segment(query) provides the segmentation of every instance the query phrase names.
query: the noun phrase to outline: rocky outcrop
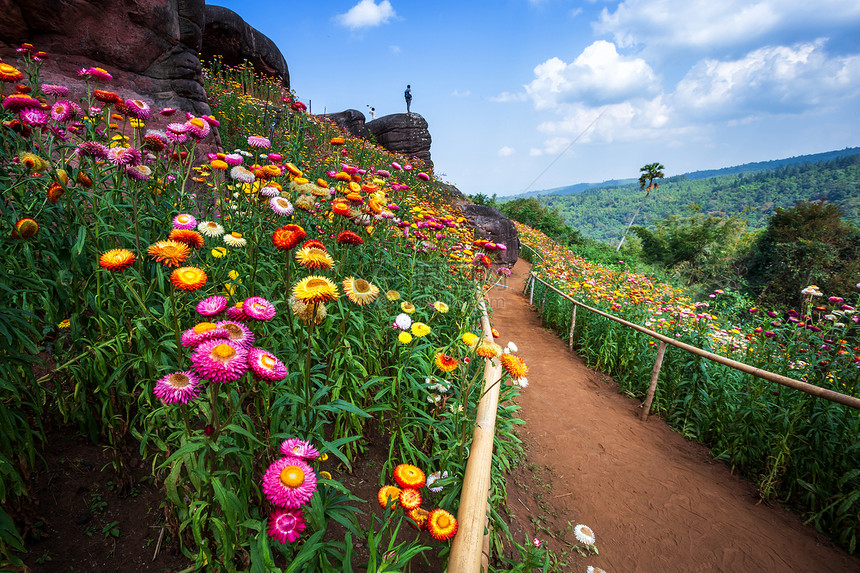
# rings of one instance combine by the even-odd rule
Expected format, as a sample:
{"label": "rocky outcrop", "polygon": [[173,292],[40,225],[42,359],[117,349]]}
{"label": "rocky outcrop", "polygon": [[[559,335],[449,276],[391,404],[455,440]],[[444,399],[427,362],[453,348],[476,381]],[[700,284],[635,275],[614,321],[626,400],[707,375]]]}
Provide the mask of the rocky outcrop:
{"label": "rocky outcrop", "polygon": [[37,49],[48,53],[49,58],[42,66],[42,81],[62,83],[78,93],[83,92],[83,84],[76,71],[83,67],[97,66],[105,69],[115,77],[108,88],[127,98],[138,98],[152,102],[157,106],[174,107],[198,114],[210,113],[202,83],[202,73],[198,53],[202,42],[204,21],[204,0],[77,0],[58,2],[54,0],[5,0],[0,3],[0,54],[6,61],[16,61],[15,49],[23,42],[32,43]]}
{"label": "rocky outcrop", "polygon": [[354,136],[369,140],[372,135],[365,123],[366,118],[362,112],[354,109],[349,109],[342,112],[329,114],[321,116],[330,120],[343,130]]}
{"label": "rocky outcrop", "polygon": [[416,157],[426,162],[428,166],[432,165],[430,153],[431,139],[426,120],[418,114],[411,113],[407,114],[394,114],[381,117],[365,124],[379,145],[392,152]]}
{"label": "rocky outcrop", "polygon": [[511,268],[518,259],[518,251],[519,247],[518,234],[513,222],[496,209],[492,207],[483,205],[468,205],[460,205],[461,211],[474,227],[476,237],[503,244],[507,247],[506,251],[496,251],[500,264]]}
{"label": "rocky outcrop", "polygon": [[247,61],[252,65],[255,71],[279,79],[286,88],[290,87],[289,71],[285,58],[272,40],[246,23],[237,13],[224,7],[208,5],[205,8],[205,24],[201,52],[204,61],[211,61],[217,56],[221,57],[224,63],[229,66],[235,66]]}

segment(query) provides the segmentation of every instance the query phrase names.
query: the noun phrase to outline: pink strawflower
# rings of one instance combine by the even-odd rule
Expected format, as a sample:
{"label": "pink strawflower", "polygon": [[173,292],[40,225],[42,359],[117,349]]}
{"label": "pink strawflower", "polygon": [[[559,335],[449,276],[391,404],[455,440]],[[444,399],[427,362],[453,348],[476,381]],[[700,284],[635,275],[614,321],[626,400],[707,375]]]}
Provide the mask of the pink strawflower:
{"label": "pink strawflower", "polygon": [[25,123],[32,126],[44,126],[47,121],[47,114],[40,110],[32,108],[21,110],[20,114],[21,120]]}
{"label": "pink strawflower", "polygon": [[274,187],[268,186],[264,186],[260,191],[260,195],[270,198],[279,196],[281,191]]}
{"label": "pink strawflower", "polygon": [[200,389],[200,379],[193,373],[189,371],[182,371],[173,373],[162,378],[156,382],[153,392],[164,404],[186,404],[198,396]]}
{"label": "pink strawflower", "polygon": [[137,149],[130,147],[126,147],[117,146],[108,149],[107,156],[107,160],[114,165],[120,166],[135,165],[140,163],[142,159],[141,153]]}
{"label": "pink strawflower", "polygon": [[187,133],[199,140],[204,138],[211,132],[210,124],[202,118],[196,118],[192,117],[186,124],[188,126]]}
{"label": "pink strawflower", "polygon": [[105,70],[101,68],[95,67],[91,67],[87,68],[83,68],[77,72],[79,76],[86,76],[91,77],[95,79],[105,81],[109,81],[113,79],[112,75]]}
{"label": "pink strawflower", "polygon": [[290,438],[282,442],[280,450],[285,456],[293,456],[308,461],[316,460],[320,455],[319,451],[310,442],[297,438]]}
{"label": "pink strawflower", "polygon": [[243,164],[243,158],[241,154],[236,153],[227,154],[224,158],[224,160],[228,165],[233,166],[237,166]]}
{"label": "pink strawflower", "polygon": [[41,109],[41,102],[38,100],[28,95],[19,93],[14,93],[4,98],[2,104],[5,109],[12,111],[19,111],[25,109],[32,108]]}
{"label": "pink strawflower", "polygon": [[198,346],[204,341],[216,339],[228,339],[231,333],[225,328],[219,328],[216,324],[207,322],[201,322],[184,332],[181,336],[181,345],[190,348],[194,348]]}
{"label": "pink strawflower", "polygon": [[174,217],[172,221],[172,225],[174,229],[188,230],[192,230],[196,228],[197,224],[196,218],[189,214],[185,213],[181,213]]}
{"label": "pink strawflower", "polygon": [[429,181],[430,180],[430,176],[427,174],[423,172],[421,172],[417,175],[419,179],[421,179],[425,181]]}
{"label": "pink strawflower", "polygon": [[220,121],[215,118],[214,116],[210,115],[205,115],[201,117],[205,121],[212,127],[219,127],[220,125]]}
{"label": "pink strawflower", "polygon": [[248,361],[253,374],[258,378],[268,382],[274,382],[282,380],[287,376],[287,370],[283,362],[266,350],[258,348],[251,348],[248,352]]}
{"label": "pink strawflower", "polygon": [[272,145],[268,138],[262,136],[252,135],[247,138],[247,142],[251,147],[262,148],[268,148]]}
{"label": "pink strawflower", "polygon": [[306,523],[302,509],[278,509],[271,514],[268,521],[268,533],[271,538],[283,544],[288,541],[292,543],[296,541],[300,538],[300,533],[306,529]]}
{"label": "pink strawflower", "polygon": [[166,108],[162,108],[159,112],[160,114],[166,117],[172,116],[177,110],[175,108],[165,107]]}
{"label": "pink strawflower", "polygon": [[212,381],[222,383],[236,380],[242,377],[249,368],[247,360],[248,352],[247,348],[240,344],[229,339],[213,339],[201,343],[194,352],[191,358],[195,371],[202,377]]}
{"label": "pink strawflower", "polygon": [[126,99],[125,103],[127,107],[129,115],[141,120],[149,119],[150,115],[150,106],[145,102],[141,100]]}
{"label": "pink strawflower", "polygon": [[243,302],[242,309],[243,313],[249,318],[255,320],[268,321],[275,317],[276,311],[274,305],[269,301],[261,297],[250,297]]}
{"label": "pink strawflower", "polygon": [[152,171],[148,166],[139,164],[137,165],[131,165],[126,167],[126,172],[129,177],[135,180],[140,181],[146,181],[150,179]]}
{"label": "pink strawflower", "polygon": [[185,134],[188,129],[188,124],[183,122],[172,122],[167,125],[167,131],[169,135],[171,133],[176,134]]}
{"label": "pink strawflower", "polygon": [[45,94],[50,95],[56,97],[64,97],[68,95],[69,91],[66,86],[51,84],[42,84],[41,89]]}
{"label": "pink strawflower", "polygon": [[271,162],[275,163],[280,162],[283,158],[280,154],[276,153],[269,153],[267,157]]}
{"label": "pink strawflower", "polygon": [[274,505],[281,508],[297,508],[306,503],[312,498],[316,488],[317,477],[312,468],[300,458],[290,456],[276,460],[266,471],[263,477],[263,491],[267,499]]}
{"label": "pink strawflower", "polygon": [[281,216],[288,216],[293,214],[294,210],[293,206],[290,201],[283,197],[277,196],[279,197],[272,197],[270,201],[270,205],[272,210],[277,214]]}
{"label": "pink strawflower", "polygon": [[250,349],[253,345],[255,337],[251,330],[246,326],[240,322],[231,320],[226,320],[216,323],[217,326],[228,330],[230,334],[228,339],[248,349]]}
{"label": "pink strawflower", "polygon": [[108,149],[105,145],[98,142],[90,141],[79,143],[78,149],[79,154],[99,159],[107,159]]}
{"label": "pink strawflower", "polygon": [[227,316],[231,321],[240,322],[244,322],[250,319],[244,312],[243,307],[243,303],[237,303],[237,304],[228,308],[226,312]]}
{"label": "pink strawflower", "polygon": [[221,296],[212,296],[198,302],[196,309],[199,314],[203,316],[214,316],[224,311],[228,305],[228,301],[227,297]]}
{"label": "pink strawflower", "polygon": [[64,100],[56,101],[51,108],[51,117],[58,122],[66,122],[73,118],[74,114],[74,110],[71,105],[71,102]]}

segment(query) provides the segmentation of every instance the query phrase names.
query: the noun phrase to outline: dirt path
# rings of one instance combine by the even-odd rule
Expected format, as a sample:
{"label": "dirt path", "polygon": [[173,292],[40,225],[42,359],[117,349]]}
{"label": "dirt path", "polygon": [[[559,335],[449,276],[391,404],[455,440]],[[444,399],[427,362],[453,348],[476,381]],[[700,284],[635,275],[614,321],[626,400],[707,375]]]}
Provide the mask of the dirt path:
{"label": "dirt path", "polygon": [[520,260],[508,282],[509,288],[493,288],[488,297],[494,311],[493,324],[501,333],[500,342],[514,341],[528,366],[530,385],[521,396],[522,416],[527,423],[522,434],[529,448],[528,464],[508,481],[508,508],[531,534],[545,539],[552,549],[564,550],[563,536],[574,542],[572,531],[564,532],[569,522],[586,524],[594,530],[600,555],[586,558],[573,555],[570,570],[585,571],[586,564],[601,567],[610,573],[631,572],[715,571],[792,572],[860,572],[860,558],[849,556],[785,509],[759,504],[754,486],[730,473],[726,465],[714,461],[703,446],[687,441],[656,417],[640,423],[638,401],[619,394],[613,380],[586,367],[551,330],[545,329],[521,292],[530,265]]}

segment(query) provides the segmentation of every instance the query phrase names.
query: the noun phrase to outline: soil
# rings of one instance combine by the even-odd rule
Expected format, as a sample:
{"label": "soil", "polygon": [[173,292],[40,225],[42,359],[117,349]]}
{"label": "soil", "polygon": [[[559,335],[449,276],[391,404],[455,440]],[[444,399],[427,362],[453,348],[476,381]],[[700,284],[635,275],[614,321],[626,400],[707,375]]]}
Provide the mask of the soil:
{"label": "soil", "polygon": [[[860,558],[851,556],[782,507],[761,503],[755,487],[712,458],[708,449],[675,433],[657,416],[640,422],[640,402],[623,395],[609,377],[588,368],[553,331],[544,328],[522,291],[530,266],[522,260],[516,264],[506,287],[496,287],[488,293],[494,327],[501,331],[500,341],[514,341],[529,369],[529,386],[518,400],[526,424],[521,434],[527,447],[527,459],[508,480],[507,508],[523,538],[537,537],[555,551],[566,553],[567,570],[583,572],[588,564],[611,572],[734,571],[790,572],[827,571],[841,573],[860,571]],[[582,556],[570,550],[577,544],[571,527],[582,523],[594,530],[599,555]]]}

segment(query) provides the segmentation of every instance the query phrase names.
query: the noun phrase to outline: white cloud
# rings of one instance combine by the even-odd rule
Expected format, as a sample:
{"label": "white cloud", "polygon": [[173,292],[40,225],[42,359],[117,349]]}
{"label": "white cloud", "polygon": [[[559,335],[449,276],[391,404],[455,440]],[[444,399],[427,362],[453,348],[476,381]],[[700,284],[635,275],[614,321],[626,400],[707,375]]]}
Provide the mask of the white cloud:
{"label": "white cloud", "polygon": [[737,60],[725,60],[705,59],[694,66],[679,83],[673,96],[675,107],[698,117],[721,117],[741,119],[749,115],[789,113],[799,113],[814,108],[827,106],[844,99],[860,95],[860,55],[830,57],[825,49],[825,41],[820,40],[813,42],[796,44],[792,46],[768,46],[754,50]]}
{"label": "white cloud", "polygon": [[555,56],[534,68],[535,79],[524,88],[537,109],[552,109],[562,104],[572,102],[582,102],[592,105],[602,105],[622,102],[632,98],[653,96],[659,93],[659,79],[644,59],[621,56],[613,43],[600,40],[591,44],[570,64]]}
{"label": "white cloud", "polygon": [[395,54],[399,54],[401,51],[401,47],[396,45],[390,45],[388,48],[391,53]]}
{"label": "white cloud", "polygon": [[393,8],[388,0],[384,0],[377,4],[372,0],[360,0],[357,4],[344,14],[340,14],[336,16],[336,20],[342,25],[353,29],[378,26],[387,22],[396,15]]}
{"label": "white cloud", "polygon": [[497,96],[492,96],[488,99],[493,102],[503,103],[514,102],[519,102],[526,101],[528,96],[525,92],[515,93],[503,92]]}
{"label": "white cloud", "polygon": [[470,90],[468,90],[461,92],[456,89],[452,91],[451,95],[454,97],[467,97],[471,94]]}
{"label": "white cloud", "polygon": [[604,7],[598,21],[593,24],[595,32],[612,35],[617,45],[624,47],[643,45],[652,48],[656,46],[701,49],[750,43],[768,35],[800,29],[809,30],[814,29],[821,33],[834,26],[850,26],[852,22],[860,24],[860,3],[855,0],[702,0],[623,0],[613,12]]}
{"label": "white cloud", "polygon": [[515,153],[515,149],[508,146],[503,146],[503,147],[499,149],[497,153],[499,156],[506,157],[513,155]]}

